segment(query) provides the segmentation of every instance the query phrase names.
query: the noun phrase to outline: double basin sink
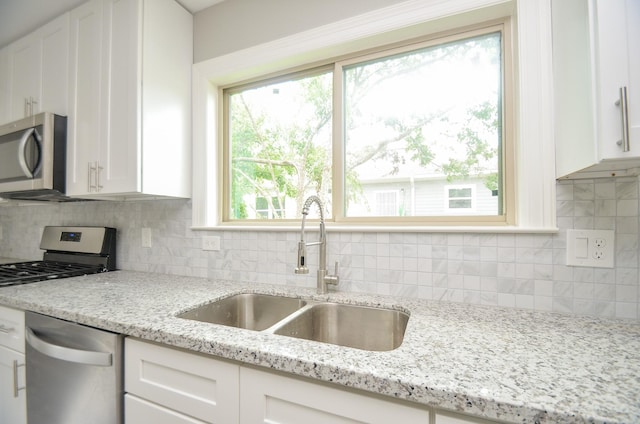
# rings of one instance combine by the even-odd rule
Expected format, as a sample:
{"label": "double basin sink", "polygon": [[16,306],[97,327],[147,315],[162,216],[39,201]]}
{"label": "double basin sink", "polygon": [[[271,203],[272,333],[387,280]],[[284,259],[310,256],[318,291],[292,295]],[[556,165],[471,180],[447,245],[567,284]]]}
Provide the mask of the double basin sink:
{"label": "double basin sink", "polygon": [[181,318],[315,341],[371,351],[389,351],[398,348],[402,343],[409,316],[406,312],[391,309],[325,302],[320,302],[290,297],[251,293],[244,293],[230,296],[189,310],[178,315]]}

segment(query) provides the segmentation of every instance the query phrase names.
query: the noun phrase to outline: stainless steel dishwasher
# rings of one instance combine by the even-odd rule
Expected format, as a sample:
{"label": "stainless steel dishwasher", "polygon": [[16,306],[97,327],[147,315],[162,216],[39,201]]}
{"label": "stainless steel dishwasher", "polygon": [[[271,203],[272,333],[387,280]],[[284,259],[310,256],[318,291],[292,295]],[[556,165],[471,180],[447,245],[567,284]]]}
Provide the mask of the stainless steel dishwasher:
{"label": "stainless steel dishwasher", "polygon": [[26,357],[27,417],[29,424],[121,424],[123,420],[123,339],[120,335],[26,311]]}

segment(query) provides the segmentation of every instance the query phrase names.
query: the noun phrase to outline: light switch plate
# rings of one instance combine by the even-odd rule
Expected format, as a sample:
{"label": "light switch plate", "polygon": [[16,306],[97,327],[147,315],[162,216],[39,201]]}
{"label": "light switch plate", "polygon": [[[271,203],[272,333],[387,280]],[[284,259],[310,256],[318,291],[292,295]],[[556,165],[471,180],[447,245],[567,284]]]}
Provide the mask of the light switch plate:
{"label": "light switch plate", "polygon": [[567,244],[566,255],[567,265],[610,268],[614,268],[615,236],[615,232],[611,230],[567,230]]}

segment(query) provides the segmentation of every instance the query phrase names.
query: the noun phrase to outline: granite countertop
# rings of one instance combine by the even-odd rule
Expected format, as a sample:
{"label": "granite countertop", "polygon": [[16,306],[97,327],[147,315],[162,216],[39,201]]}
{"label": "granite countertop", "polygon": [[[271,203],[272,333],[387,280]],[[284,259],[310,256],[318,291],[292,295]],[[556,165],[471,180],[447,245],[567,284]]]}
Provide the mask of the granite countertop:
{"label": "granite countertop", "polygon": [[[188,277],[119,271],[0,289],[0,304],[37,312],[83,324],[213,355],[450,410],[511,422],[528,423],[640,423],[640,324],[630,322],[452,303],[347,293],[314,295],[314,289],[208,280]],[[176,318],[177,313],[237,292],[277,294],[401,309],[411,314],[403,343],[398,349],[387,352],[372,352]]]}

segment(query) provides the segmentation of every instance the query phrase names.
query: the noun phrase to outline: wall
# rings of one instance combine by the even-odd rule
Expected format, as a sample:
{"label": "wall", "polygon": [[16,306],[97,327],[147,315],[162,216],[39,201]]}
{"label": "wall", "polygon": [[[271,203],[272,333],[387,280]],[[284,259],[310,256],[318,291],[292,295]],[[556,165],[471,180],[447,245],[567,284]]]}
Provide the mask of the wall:
{"label": "wall", "polygon": [[[556,234],[389,233],[329,232],[328,262],[340,261],[340,290],[405,296],[579,314],[640,320],[639,259],[639,181],[636,177],[598,180],[562,181],[557,183],[557,215],[560,232]],[[122,269],[311,287],[315,285],[314,264],[317,259],[314,248],[310,248],[310,276],[293,275],[299,233],[282,231],[265,232],[237,231],[200,232],[191,230],[191,202],[186,200],[159,200],[136,202],[90,202],[0,207],[0,225],[2,229],[0,257],[41,259],[38,243],[43,225],[104,225],[118,228],[118,267]],[[569,229],[616,229],[616,268],[608,269],[565,266],[565,233]],[[220,235],[222,248],[218,253],[200,250],[202,236]],[[141,230],[144,226],[152,229],[152,248],[141,248]]]}
{"label": "wall", "polygon": [[221,2],[194,15],[194,63],[256,45],[268,42],[302,31],[385,7],[404,0],[317,0],[313,1],[287,0],[235,0]]}

